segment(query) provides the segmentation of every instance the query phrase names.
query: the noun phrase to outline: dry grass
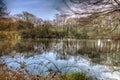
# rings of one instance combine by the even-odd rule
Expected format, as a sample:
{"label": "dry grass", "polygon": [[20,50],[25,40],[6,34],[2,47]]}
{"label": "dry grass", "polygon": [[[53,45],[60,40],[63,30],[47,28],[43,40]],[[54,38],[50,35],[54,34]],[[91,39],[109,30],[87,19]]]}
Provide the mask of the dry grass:
{"label": "dry grass", "polygon": [[14,74],[10,75],[6,74],[4,71],[1,71],[0,74],[0,80],[92,80],[90,78],[86,78],[83,74],[77,73],[71,73],[62,75],[50,76],[43,77],[41,76],[37,76],[36,74],[36,76],[25,74],[20,74],[15,72]]}
{"label": "dry grass", "polygon": [[9,68],[5,65],[7,64],[0,64],[0,80],[93,80],[89,78],[87,78],[85,74],[82,74],[78,72],[72,73],[65,73],[67,74],[58,73],[54,72],[56,73],[52,74],[51,73],[45,77],[37,75],[33,75],[29,73],[24,74],[19,72],[19,71],[14,70],[11,68]]}

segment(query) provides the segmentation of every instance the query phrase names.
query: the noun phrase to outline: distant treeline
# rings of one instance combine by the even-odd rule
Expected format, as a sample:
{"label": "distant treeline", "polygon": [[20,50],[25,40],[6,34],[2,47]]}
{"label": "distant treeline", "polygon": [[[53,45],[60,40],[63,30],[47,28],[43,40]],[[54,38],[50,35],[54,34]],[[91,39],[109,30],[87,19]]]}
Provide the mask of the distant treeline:
{"label": "distant treeline", "polygon": [[116,12],[106,14],[102,16],[98,16],[96,17],[94,16],[86,18],[71,18],[66,21],[66,23],[62,22],[64,21],[58,21],[56,20],[54,21],[58,23],[54,23],[49,21],[44,21],[27,12],[23,12],[23,14],[21,14],[15,15],[18,17],[4,18],[5,17],[0,18],[0,39],[26,39],[31,38],[29,39],[47,38],[55,38],[59,39],[66,38],[86,39],[106,38],[119,39],[120,39],[120,25],[119,27],[120,22],[118,18],[118,17],[120,14],[120,13],[116,11]]}
{"label": "distant treeline", "polygon": [[15,34],[16,36],[16,34],[22,38],[29,38],[33,39],[42,38],[87,38],[89,37],[85,34],[87,33],[84,33],[76,28],[77,27],[69,27],[69,25],[65,25],[65,27],[61,27],[53,25],[48,22],[46,22],[38,26],[33,26],[35,25],[28,21],[16,20],[15,22],[12,18],[6,19],[8,18],[1,18],[0,21],[0,38],[4,38],[7,39],[10,35],[10,34],[14,36]]}

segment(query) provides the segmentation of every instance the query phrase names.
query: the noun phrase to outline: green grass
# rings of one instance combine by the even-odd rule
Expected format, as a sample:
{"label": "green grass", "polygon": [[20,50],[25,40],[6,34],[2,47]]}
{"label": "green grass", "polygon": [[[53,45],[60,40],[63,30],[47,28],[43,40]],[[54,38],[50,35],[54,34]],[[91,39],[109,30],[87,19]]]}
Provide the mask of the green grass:
{"label": "green grass", "polygon": [[92,79],[87,77],[84,73],[76,72],[72,73],[67,73],[63,75],[62,76],[63,80],[92,80]]}

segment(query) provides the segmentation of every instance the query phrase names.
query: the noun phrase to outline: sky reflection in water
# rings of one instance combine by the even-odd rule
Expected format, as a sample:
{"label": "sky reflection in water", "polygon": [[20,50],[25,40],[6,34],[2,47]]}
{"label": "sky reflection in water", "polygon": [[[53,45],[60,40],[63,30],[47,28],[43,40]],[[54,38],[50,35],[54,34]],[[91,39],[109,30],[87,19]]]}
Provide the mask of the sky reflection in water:
{"label": "sky reflection in water", "polygon": [[[104,80],[110,79],[114,79],[119,80],[120,78],[120,71],[115,71],[114,72],[113,67],[108,66],[96,64],[92,63],[91,61],[84,58],[80,56],[70,56],[69,54],[69,59],[63,60],[65,59],[58,59],[58,57],[57,53],[50,52],[48,53],[44,53],[39,55],[35,55],[31,57],[27,58],[25,58],[25,57],[21,55],[17,56],[16,54],[15,58],[13,58],[9,56],[5,57],[5,56],[2,57],[5,62],[7,62],[9,67],[11,67],[15,69],[19,69],[20,65],[19,62],[24,62],[25,64],[25,68],[21,71],[25,73],[25,69],[26,70],[33,74],[38,75],[47,75],[48,73],[48,69],[52,69],[53,71],[57,71],[57,69],[57,68],[59,69],[64,73],[65,72],[76,72],[74,71],[82,72],[87,74],[87,76],[90,76],[94,78],[95,79],[97,78],[99,80],[105,79]],[[115,68],[120,68],[118,67],[114,67]],[[56,69],[56,65],[57,67]],[[8,63],[9,62],[11,63]]]}

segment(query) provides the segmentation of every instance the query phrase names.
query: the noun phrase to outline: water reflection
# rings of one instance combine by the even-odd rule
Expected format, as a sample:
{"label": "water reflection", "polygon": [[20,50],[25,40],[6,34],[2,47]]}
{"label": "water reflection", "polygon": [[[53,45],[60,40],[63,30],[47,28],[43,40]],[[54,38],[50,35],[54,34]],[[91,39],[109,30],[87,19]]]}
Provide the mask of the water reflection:
{"label": "water reflection", "polygon": [[[21,65],[17,63],[24,62],[26,63],[26,69],[29,71],[34,73],[35,74],[40,74],[42,73],[43,75],[46,74],[47,69],[49,68],[56,69],[54,65],[52,64],[55,63],[58,67],[60,69],[64,69],[61,71],[68,71],[68,68],[70,72],[71,71],[83,71],[87,73],[88,73],[89,76],[97,76],[99,79],[104,76],[105,78],[108,74],[108,78],[109,76],[114,74],[115,76],[120,75],[120,70],[119,72],[120,66],[120,41],[102,40],[74,40],[69,39],[61,40],[53,40],[43,39],[41,40],[31,40],[13,41],[0,41],[0,49],[1,61],[3,60],[7,62],[11,62],[7,65],[14,67],[12,68],[16,68],[20,66]],[[110,70],[115,71],[119,71],[116,73],[104,73],[104,71],[108,71],[109,72]],[[73,68],[70,67],[69,69],[68,66],[73,66]],[[50,61],[54,63],[49,63]],[[77,69],[76,67],[77,65]],[[47,68],[45,68],[46,66]],[[117,78],[119,78],[118,76]],[[30,65],[31,64],[33,65]],[[45,66],[42,66],[43,65]],[[101,75],[98,75],[99,74]]]}
{"label": "water reflection", "polygon": [[66,40],[51,40],[43,39],[45,40],[40,40],[36,41],[32,40],[14,41],[0,41],[0,50],[1,56],[4,55],[10,55],[14,56],[17,53],[22,54],[26,57],[28,57],[32,56],[36,54],[42,54],[44,52],[49,52],[58,53],[59,57],[57,58],[63,59],[67,59],[68,55],[67,57],[68,54],[73,56],[77,56],[78,54],[84,56],[82,57],[88,58],[92,60],[92,62],[97,63],[106,64],[111,65],[120,66],[120,53],[119,55],[120,51],[120,41],[116,41],[102,40],[68,40],[70,39]]}

